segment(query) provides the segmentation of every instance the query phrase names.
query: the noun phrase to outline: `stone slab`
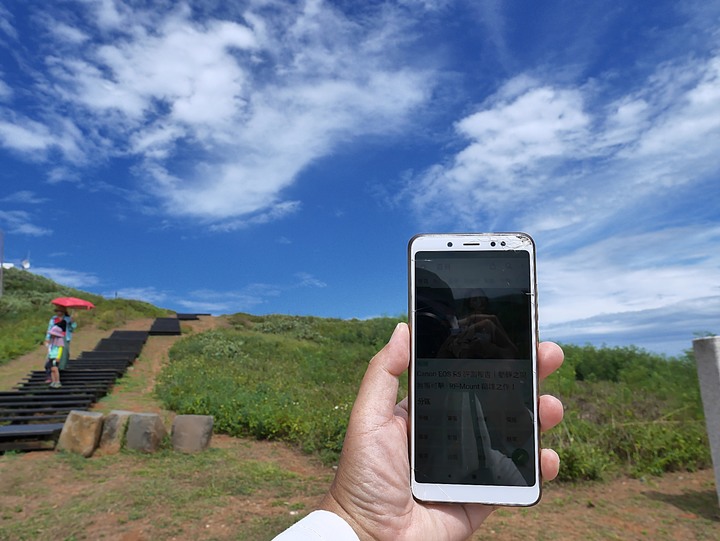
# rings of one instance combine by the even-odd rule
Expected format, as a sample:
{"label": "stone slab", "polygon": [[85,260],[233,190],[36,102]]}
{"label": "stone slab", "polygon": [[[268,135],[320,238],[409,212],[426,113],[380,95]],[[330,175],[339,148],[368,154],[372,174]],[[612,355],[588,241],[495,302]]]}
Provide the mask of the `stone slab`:
{"label": "stone slab", "polygon": [[130,416],[134,413],[130,411],[120,410],[112,410],[105,418],[99,444],[99,448],[103,453],[110,454],[114,454],[119,452],[123,445]]}
{"label": "stone slab", "polygon": [[172,440],[173,448],[177,451],[187,453],[192,453],[204,451],[208,448],[211,440],[214,420],[213,416],[201,415],[179,415],[174,418],[172,429]]}
{"label": "stone slab", "polygon": [[91,457],[98,445],[102,430],[104,417],[103,413],[73,410],[69,413],[62,430],[57,444],[56,449],[63,450],[79,454],[85,457]]}
{"label": "stone slab", "polygon": [[149,453],[155,452],[159,449],[163,439],[167,436],[167,431],[159,415],[154,413],[134,413],[129,418],[126,436],[126,448]]}

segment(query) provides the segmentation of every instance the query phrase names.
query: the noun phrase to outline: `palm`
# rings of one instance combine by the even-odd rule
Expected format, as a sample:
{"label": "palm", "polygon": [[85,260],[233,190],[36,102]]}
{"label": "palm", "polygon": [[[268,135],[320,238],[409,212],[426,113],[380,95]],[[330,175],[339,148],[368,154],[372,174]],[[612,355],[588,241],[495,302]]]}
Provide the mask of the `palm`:
{"label": "palm", "polygon": [[[467,539],[492,511],[493,507],[481,505],[438,505],[419,503],[412,497],[409,481],[407,399],[393,407],[398,389],[398,377],[408,366],[408,335],[406,326],[400,325],[388,345],[372,360],[361,386],[351,417],[337,474],[330,491],[323,502],[322,507],[338,514],[347,520],[362,539],[393,540],[410,539],[414,540]],[[546,429],[555,425],[562,418],[562,405],[541,401],[540,421]],[[556,351],[541,354],[540,376],[544,377],[562,362],[561,351],[555,345]],[[553,478],[557,472],[557,457],[551,452],[550,460],[542,460],[544,478]]]}

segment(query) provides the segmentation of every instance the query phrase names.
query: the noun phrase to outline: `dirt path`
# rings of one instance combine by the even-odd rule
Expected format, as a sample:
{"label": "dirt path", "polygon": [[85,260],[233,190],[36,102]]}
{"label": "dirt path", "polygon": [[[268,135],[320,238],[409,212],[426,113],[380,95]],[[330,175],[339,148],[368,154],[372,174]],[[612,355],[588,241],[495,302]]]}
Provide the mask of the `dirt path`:
{"label": "dirt path", "polygon": [[[57,453],[36,452],[0,458],[0,541],[24,539],[77,539],[113,541],[134,541],[198,539],[207,541],[266,540],[317,505],[332,476],[332,469],[282,443],[241,439],[215,434],[211,445],[223,461],[215,483],[220,484],[264,463],[291,473],[295,478],[265,489],[262,480],[254,481],[259,487],[248,496],[232,487],[222,498],[200,497],[190,513],[178,511],[172,504],[152,506],[152,516],[117,502],[97,507],[81,528],[72,530],[72,516],[64,530],[52,524],[53,509],[64,509],[63,513],[74,513],[76,508],[65,509],[62,503],[74,498],[87,507],[118,493],[120,499],[142,499],[147,488],[138,487],[162,458],[149,460],[130,454],[94,458],[79,464]],[[677,473],[642,480],[622,479],[606,483],[574,485],[549,483],[540,505],[527,509],[502,509],[496,512],[473,539],[574,541],[579,540],[635,540],[678,541],[720,538],[720,514],[712,469],[693,473]],[[173,413],[163,410],[150,392],[172,346],[180,337],[153,336],[149,339],[134,367],[94,409],[105,412],[115,409],[161,413],[169,426]],[[0,368],[0,388],[9,389],[31,370],[43,365],[44,349],[40,348]],[[111,333],[95,329],[81,329],[73,342],[75,354],[92,349],[97,341]],[[182,324],[186,331],[195,333],[227,324],[223,318],[207,318]],[[200,463],[209,458],[197,457],[186,472],[160,471],[160,476],[176,476],[211,475],[211,470],[202,470]],[[149,328],[150,320],[128,322],[122,329],[141,330]],[[170,459],[168,468],[175,468],[177,457]],[[181,490],[171,500],[186,497]],[[167,485],[166,490],[171,491],[179,481]]]}
{"label": "dirt path", "polygon": [[[173,344],[181,338],[180,336],[159,336],[149,336],[138,359],[130,369],[125,377],[120,379],[110,395],[104,398],[94,406],[93,410],[107,413],[112,410],[123,410],[147,413],[161,413],[168,427],[172,422],[173,413],[162,409],[161,405],[154,397],[152,392],[157,378],[164,364],[168,359],[168,353]],[[181,322],[186,332],[196,333],[227,325],[226,320],[222,318],[202,317],[198,320]],[[122,330],[148,330],[153,320],[138,320],[127,324]]]}

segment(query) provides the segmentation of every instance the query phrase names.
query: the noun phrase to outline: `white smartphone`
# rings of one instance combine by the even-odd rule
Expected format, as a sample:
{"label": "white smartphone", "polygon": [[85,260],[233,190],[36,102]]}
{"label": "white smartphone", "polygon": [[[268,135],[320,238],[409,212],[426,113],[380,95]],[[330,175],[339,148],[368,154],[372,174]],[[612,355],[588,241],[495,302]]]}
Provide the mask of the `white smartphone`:
{"label": "white smartphone", "polygon": [[409,242],[409,307],[411,334],[410,397],[410,452],[412,493],[417,500],[431,502],[477,503],[513,506],[530,506],[538,502],[541,494],[539,451],[535,245],[531,237],[525,233],[419,234]]}

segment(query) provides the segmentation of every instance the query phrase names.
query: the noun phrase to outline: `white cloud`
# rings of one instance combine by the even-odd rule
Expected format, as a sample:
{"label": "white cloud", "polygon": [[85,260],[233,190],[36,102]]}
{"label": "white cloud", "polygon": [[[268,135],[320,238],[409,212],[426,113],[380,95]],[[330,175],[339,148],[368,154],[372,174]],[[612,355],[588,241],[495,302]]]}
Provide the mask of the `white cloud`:
{"label": "white cloud", "polygon": [[130,15],[130,9],[126,6],[122,0],[79,0],[87,5],[88,9],[92,12],[92,16],[99,28],[105,31],[109,31],[121,29],[126,29],[128,24],[132,22]]}
{"label": "white cloud", "polygon": [[41,198],[36,196],[34,192],[26,190],[21,190],[0,199],[0,202],[11,203],[39,204],[47,201],[47,198]]}
{"label": "white cloud", "polygon": [[[0,144],[42,160],[50,149],[59,149],[70,161],[91,161],[124,154],[141,159],[139,185],[164,203],[165,212],[215,223],[218,229],[231,230],[262,217],[276,219],[297,202],[285,202],[283,193],[304,168],[339,145],[363,135],[392,134],[411,121],[411,113],[428,100],[433,83],[430,72],[397,66],[392,60],[406,24],[400,9],[379,8],[365,22],[352,21],[326,1],[310,1],[278,8],[266,2],[252,2],[240,19],[193,18],[198,14],[185,3],[152,9],[131,8],[119,0],[84,0],[89,9],[82,25],[73,18],[48,15],[38,20],[60,20],[50,33],[63,48],[45,58],[48,79],[38,81],[48,101],[37,118],[16,117],[0,108]],[[63,124],[54,112],[66,107],[79,124]]]}
{"label": "white cloud", "polygon": [[688,347],[692,332],[706,330],[712,318],[702,311],[673,316],[673,322],[684,317],[687,325],[676,325],[672,340],[663,314],[708,305],[718,314],[720,256],[711,247],[720,246],[720,230],[704,221],[702,214],[675,216],[672,209],[680,209],[677,199],[692,186],[708,186],[713,191],[720,168],[720,56],[662,64],[644,84],[603,104],[602,80],[586,86],[561,87],[523,76],[513,79],[482,104],[481,109],[456,123],[456,132],[464,147],[454,155],[411,179],[408,190],[424,228],[447,226],[475,229],[527,230],[542,240],[539,258],[541,322],[545,337],[599,342],[605,334],[617,337],[624,332],[630,342],[655,335],[668,337],[662,348],[676,348],[683,339]]}
{"label": "white cloud", "polygon": [[0,224],[4,224],[7,232],[15,234],[33,236],[43,236],[52,234],[52,230],[36,225],[32,221],[32,217],[28,212],[16,210],[0,210]]}
{"label": "white cloud", "polygon": [[299,201],[284,201],[273,206],[263,212],[257,213],[245,219],[225,221],[219,224],[210,226],[210,231],[218,231],[225,232],[237,230],[278,220],[284,217],[300,211],[301,205]]}
{"label": "white cloud", "polygon": [[48,21],[48,27],[55,38],[62,42],[66,42],[75,45],[79,45],[89,40],[89,36],[79,29],[59,21]]}
{"label": "white cloud", "polygon": [[11,109],[4,110],[0,106],[0,145],[24,155],[31,160],[43,160],[50,150],[59,150],[70,162],[76,162],[81,159],[82,152],[78,146],[83,136],[80,131],[71,120],[53,116],[49,118],[46,123],[36,121],[23,115],[14,113]]}
{"label": "white cloud", "polygon": [[283,287],[269,284],[262,284],[256,283],[247,285],[243,289],[234,291],[216,291],[207,289],[192,291],[187,298],[179,299],[176,303],[189,310],[196,311],[208,312],[214,315],[251,311],[264,304],[268,298],[277,297],[282,293]]}
{"label": "white cloud", "polygon": [[45,150],[54,144],[55,140],[50,131],[44,124],[27,119],[19,119],[12,121],[5,120],[0,117],[0,144],[8,148],[22,152],[28,153]]}
{"label": "white cloud", "polygon": [[153,287],[137,287],[135,288],[122,288],[110,293],[106,293],[104,296],[108,298],[120,298],[143,301],[160,307],[164,301],[168,298],[168,294]]}
{"label": "white cloud", "polygon": [[[190,313],[208,313],[214,315],[228,314],[232,311],[231,304],[220,302],[214,303],[212,302],[200,301],[182,300],[177,303]],[[251,302],[249,306],[253,305]],[[243,309],[239,311],[245,311]]]}
{"label": "white cloud", "polygon": [[[541,328],[544,338],[577,342],[590,341],[594,343],[603,342],[606,336],[656,351],[678,353],[682,348],[687,348],[694,332],[707,331],[718,332],[717,324],[720,313],[720,253],[707,247],[720,245],[720,227],[686,226],[652,232],[611,236],[566,254],[554,252],[539,257],[539,295]],[[651,343],[663,336],[663,346]]]}
{"label": "white cloud", "polygon": [[80,179],[79,174],[76,170],[68,167],[58,166],[59,167],[54,167],[49,170],[47,176],[49,183],[54,184],[61,182],[79,182]]}
{"label": "white cloud", "polygon": [[597,314],[613,314],[638,310],[660,308],[686,300],[720,295],[720,253],[707,247],[720,245],[720,227],[687,226],[652,232],[611,236],[566,254],[550,252],[545,258],[541,252],[539,262],[539,279],[544,323],[549,324],[585,319]]}
{"label": "white cloud", "polygon": [[208,312],[215,315],[242,312],[247,312],[260,309],[270,299],[279,297],[288,292],[301,288],[324,288],[326,284],[309,273],[300,272],[294,275],[292,282],[279,284],[257,283],[249,284],[241,289],[232,291],[218,291],[206,289],[192,291],[187,297],[176,301],[177,304],[189,310],[199,312]]}
{"label": "white cloud", "polygon": [[604,344],[611,346],[636,346],[655,352],[675,356],[692,347],[692,341],[699,334],[707,332],[718,333],[717,323],[720,319],[720,296],[698,298],[690,299],[656,308],[610,314],[601,314],[582,320],[553,324],[542,325],[540,333],[542,338],[562,342],[581,344],[585,343]]}
{"label": "white cloud", "polygon": [[327,284],[308,273],[299,273],[294,276],[300,281],[295,287],[310,287],[323,288],[327,286]]}
{"label": "white cloud", "polygon": [[74,288],[83,289],[91,288],[99,283],[98,277],[91,273],[80,271],[76,271],[62,268],[40,267],[33,267],[32,272],[46,277],[62,285]]}
{"label": "white cloud", "polygon": [[14,94],[14,93],[11,87],[7,85],[4,81],[0,80],[0,101],[10,101]]}
{"label": "white cloud", "polygon": [[9,37],[13,39],[17,39],[18,35],[16,30],[13,24],[13,17],[11,13],[2,5],[0,5],[0,31]]}
{"label": "white cloud", "polygon": [[567,179],[550,178],[550,173],[567,160],[568,156],[575,156],[586,141],[590,119],[584,108],[582,93],[576,89],[558,89],[538,83],[525,77],[519,77],[510,81],[485,103],[481,110],[457,122],[455,127],[458,136],[469,143],[444,165],[436,165],[411,181],[412,198],[416,209],[426,223],[449,218],[469,225],[477,223],[480,216],[487,218],[518,207],[520,202],[533,200],[552,183],[564,183]]}
{"label": "white cloud", "polygon": [[685,68],[691,72],[682,76],[693,78],[690,87],[686,89],[679,85],[677,79],[679,68],[674,66],[663,70],[660,82],[664,88],[672,90],[673,102],[661,104],[668,106],[668,110],[659,115],[656,122],[640,139],[637,151],[637,157],[657,157],[672,151],[674,156],[682,156],[684,162],[702,159],[708,148],[706,137],[720,134],[720,56],[715,56],[705,63],[696,62]]}
{"label": "white cloud", "polygon": [[481,105],[480,110],[456,122],[456,133],[465,146],[444,163],[435,165],[411,179],[408,191],[418,215],[425,224],[437,227],[448,221],[468,228],[505,227],[522,227],[539,231],[575,227],[582,222],[584,228],[601,228],[624,215],[640,201],[687,183],[702,181],[720,169],[720,156],[716,143],[720,138],[720,55],[709,58],[662,65],[644,85],[606,104],[601,103],[597,85],[558,87],[524,76],[514,78]]}

